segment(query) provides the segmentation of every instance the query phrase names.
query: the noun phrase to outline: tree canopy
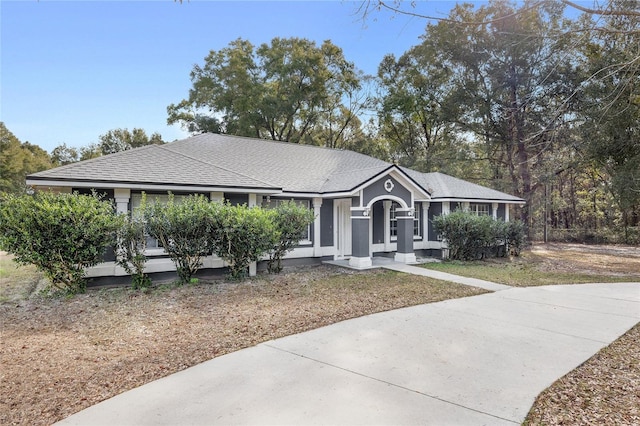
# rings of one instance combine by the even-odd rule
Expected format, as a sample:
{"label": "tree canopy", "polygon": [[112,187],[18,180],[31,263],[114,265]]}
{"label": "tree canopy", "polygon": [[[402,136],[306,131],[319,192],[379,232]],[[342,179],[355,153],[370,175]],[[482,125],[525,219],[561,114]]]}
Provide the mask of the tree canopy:
{"label": "tree canopy", "polygon": [[318,46],[315,42],[300,38],[274,38],[269,45],[265,43],[256,47],[247,40],[237,39],[220,51],[211,51],[205,59],[204,65],[195,65],[191,73],[192,88],[187,99],[168,107],[168,124],[179,123],[192,132],[216,132],[300,143],[309,143],[335,146],[345,135],[363,107],[364,101],[359,93],[361,88],[360,79],[353,63],[346,60],[341,49],[328,40]]}
{"label": "tree canopy", "polygon": [[17,193],[22,192],[26,189],[25,180],[26,176],[32,173],[48,169],[52,166],[50,157],[47,152],[38,146],[27,142],[21,142],[12,132],[8,130],[4,123],[0,121],[0,192],[4,192]]}

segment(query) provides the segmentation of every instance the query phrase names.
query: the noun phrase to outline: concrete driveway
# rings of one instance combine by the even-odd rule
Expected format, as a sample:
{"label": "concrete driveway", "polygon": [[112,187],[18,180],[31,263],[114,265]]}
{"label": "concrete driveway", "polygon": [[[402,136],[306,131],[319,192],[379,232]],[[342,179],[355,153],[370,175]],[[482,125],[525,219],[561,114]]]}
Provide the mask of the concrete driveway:
{"label": "concrete driveway", "polygon": [[269,342],[217,358],[122,394],[80,412],[58,423],[64,425],[225,424],[345,424],[496,425],[521,423],[540,392],[624,333],[640,320],[640,283],[622,283],[514,288],[489,294],[402,309],[366,316]]}

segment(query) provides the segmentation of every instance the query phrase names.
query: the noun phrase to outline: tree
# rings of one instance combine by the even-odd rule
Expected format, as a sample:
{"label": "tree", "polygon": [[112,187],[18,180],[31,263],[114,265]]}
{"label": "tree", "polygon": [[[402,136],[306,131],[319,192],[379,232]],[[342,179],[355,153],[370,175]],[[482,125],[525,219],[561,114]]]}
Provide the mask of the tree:
{"label": "tree", "polygon": [[22,192],[26,189],[25,180],[27,175],[51,168],[52,166],[51,161],[47,152],[38,146],[26,142],[22,143],[13,133],[8,130],[3,122],[0,122],[0,192],[7,192],[18,193]]}
{"label": "tree", "polygon": [[453,174],[465,178],[478,178],[480,162],[474,152],[474,146],[470,141],[466,141],[457,133],[451,111],[458,101],[452,97],[452,70],[440,60],[440,55],[433,44],[426,42],[412,48],[396,60],[395,55],[386,55],[378,68],[378,78],[381,90],[378,102],[379,135],[388,142],[391,158],[398,164],[425,172],[438,171]]}
{"label": "tree", "polygon": [[[205,59],[204,66],[195,65],[191,73],[192,87],[188,98],[167,108],[169,124],[180,123],[189,130],[196,132],[213,131],[236,135],[304,143],[317,143],[313,136],[314,131],[331,126],[330,140],[322,141],[323,145],[331,146],[340,138],[365,101],[358,93],[361,83],[353,65],[344,58],[342,50],[327,40],[318,47],[313,41],[297,38],[274,38],[270,44],[263,44],[256,49],[249,41],[239,39],[219,51],[212,51]],[[343,99],[350,100],[346,105]]]}
{"label": "tree", "polygon": [[115,231],[120,227],[120,218],[115,215],[112,203],[101,200],[97,195],[57,194],[49,192],[37,192],[33,195],[5,195],[0,203],[0,248],[15,255],[15,261],[21,264],[34,264],[50,281],[52,285],[60,289],[76,292],[83,291],[85,287],[84,277],[86,268],[93,266],[102,261],[106,248],[114,242]]}
{"label": "tree", "polygon": [[304,238],[307,233],[309,225],[313,223],[315,217],[313,212],[306,207],[297,204],[292,200],[283,202],[277,205],[273,212],[275,213],[272,218],[276,229],[279,235],[276,243],[271,249],[269,253],[268,269],[269,273],[279,273],[282,269],[281,262],[286,253],[290,251]]}
{"label": "tree", "polygon": [[[580,128],[584,142],[582,152],[605,174],[609,175],[608,186],[622,215],[619,224],[625,228],[640,224],[640,131],[640,32],[632,31],[640,27],[640,14],[636,16],[609,16],[603,19],[605,26],[611,30],[599,33],[583,46],[584,53],[582,67],[584,74],[584,81],[580,108],[582,123]],[[639,2],[613,1],[613,8],[619,9],[633,3],[638,7]]]}
{"label": "tree", "polygon": [[[552,4],[533,8],[526,1],[518,10],[499,0],[474,10],[470,5],[457,6],[451,13],[449,20],[428,26],[423,43],[441,53],[439,60],[452,71],[451,96],[455,103],[450,103],[446,118],[457,126],[459,132],[471,136],[482,145],[493,169],[496,186],[506,189],[525,199],[528,203],[520,214],[523,221],[529,226],[532,196],[541,183],[535,170],[545,163],[545,156],[557,149],[562,140],[558,138],[558,132],[572,117],[570,97],[577,85],[575,66],[566,50],[570,39],[565,36],[567,23],[561,19],[562,10]],[[460,25],[452,22],[492,22],[478,26]]]}
{"label": "tree", "polygon": [[159,133],[154,133],[149,137],[143,129],[139,128],[135,128],[131,131],[119,128],[117,129],[110,130],[105,134],[99,136],[99,148],[103,156],[113,153],[127,150],[153,144],[157,144],[160,145],[165,143]]}
{"label": "tree", "polygon": [[77,148],[69,147],[64,143],[59,145],[52,150],[51,157],[52,163],[56,166],[61,166],[73,163],[79,161],[79,154]]}

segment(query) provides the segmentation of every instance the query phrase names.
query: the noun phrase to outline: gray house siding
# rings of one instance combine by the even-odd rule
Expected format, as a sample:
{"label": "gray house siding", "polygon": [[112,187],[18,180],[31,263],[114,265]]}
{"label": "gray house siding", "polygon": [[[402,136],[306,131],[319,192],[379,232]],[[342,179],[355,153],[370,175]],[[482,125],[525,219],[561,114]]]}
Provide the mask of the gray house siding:
{"label": "gray house siding", "polygon": [[428,217],[429,217],[429,222],[428,226],[429,232],[429,241],[437,241],[437,235],[434,230],[433,221],[432,221],[434,217],[441,215],[442,211],[442,203],[438,202],[439,203],[433,203],[433,201],[430,205]]}
{"label": "gray house siding", "polygon": [[372,208],[373,230],[373,240],[372,240],[374,244],[384,243],[384,231],[385,227],[384,220],[384,206],[383,201],[377,201]]}
{"label": "gray house siding", "polygon": [[[352,238],[352,256],[359,257],[369,257],[369,243],[368,238]],[[352,235],[368,235],[369,229],[369,220],[363,219],[352,219]]]}
{"label": "gray house siding", "polygon": [[[363,205],[366,206],[373,198],[380,196],[388,196],[390,195],[398,197],[404,200],[408,206],[411,206],[411,192],[396,180],[389,176],[385,176],[367,187],[363,191]],[[385,188],[385,181],[390,180],[393,184],[393,188],[389,193]]]}
{"label": "gray house siding", "polygon": [[324,199],[320,210],[321,234],[321,247],[330,247],[334,245],[333,213],[334,203],[332,199]]}

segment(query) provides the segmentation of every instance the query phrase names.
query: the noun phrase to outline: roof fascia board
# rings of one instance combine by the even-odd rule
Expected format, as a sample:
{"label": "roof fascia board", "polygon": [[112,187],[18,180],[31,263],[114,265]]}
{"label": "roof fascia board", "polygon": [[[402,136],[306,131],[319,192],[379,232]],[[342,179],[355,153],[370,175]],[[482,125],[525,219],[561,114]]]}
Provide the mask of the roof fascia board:
{"label": "roof fascia board", "polygon": [[429,201],[436,202],[445,202],[449,201],[458,202],[471,202],[486,203],[490,202],[491,203],[495,202],[509,204],[522,204],[523,206],[527,202],[523,200],[514,200],[494,199],[482,198],[484,199],[467,198],[443,197],[445,198],[433,198]]}
{"label": "roof fascia board", "polygon": [[52,180],[27,179],[26,183],[31,186],[58,187],[95,188],[123,188],[139,190],[197,192],[214,192],[237,193],[247,193],[266,194],[273,195],[282,193],[282,189],[274,189],[239,187],[210,186],[190,185],[143,184],[115,182],[93,181],[88,182],[80,181]]}
{"label": "roof fascia board", "polygon": [[391,166],[372,177],[351,190],[350,195],[355,196],[362,190],[385,176],[390,175],[400,182],[406,187],[415,189],[421,195],[431,200],[431,195],[399,168],[395,165],[391,165]]}

